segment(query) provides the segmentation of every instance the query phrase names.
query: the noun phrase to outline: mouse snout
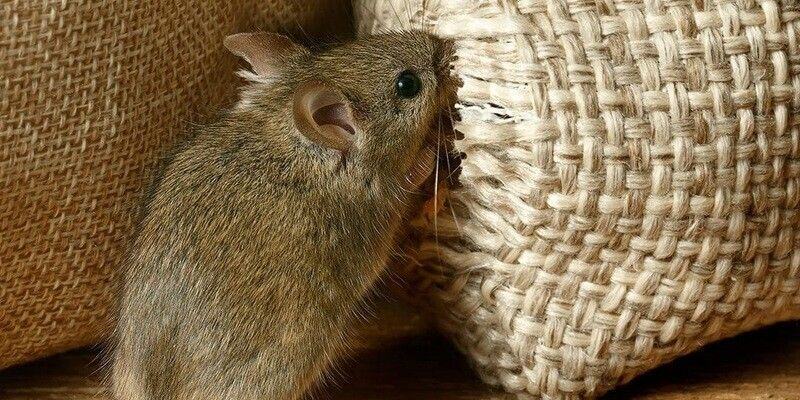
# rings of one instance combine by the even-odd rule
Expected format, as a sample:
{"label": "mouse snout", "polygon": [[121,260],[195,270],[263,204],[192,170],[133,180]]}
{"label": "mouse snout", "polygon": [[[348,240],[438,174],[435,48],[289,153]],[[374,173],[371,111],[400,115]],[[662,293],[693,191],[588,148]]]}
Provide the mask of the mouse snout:
{"label": "mouse snout", "polygon": [[450,39],[437,38],[438,42],[436,46],[435,59],[435,66],[437,73],[441,76],[449,75],[451,72],[454,64],[458,58],[455,49],[455,42]]}

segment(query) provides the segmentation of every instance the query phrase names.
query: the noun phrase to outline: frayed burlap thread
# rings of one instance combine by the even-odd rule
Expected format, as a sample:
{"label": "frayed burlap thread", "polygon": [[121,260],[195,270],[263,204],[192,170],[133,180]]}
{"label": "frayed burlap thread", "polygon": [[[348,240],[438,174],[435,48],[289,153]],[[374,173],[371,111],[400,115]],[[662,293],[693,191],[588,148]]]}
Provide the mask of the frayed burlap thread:
{"label": "frayed burlap thread", "polygon": [[[221,47],[226,34],[259,29],[297,32],[299,25],[306,33],[327,35],[346,27],[347,12],[336,1],[310,2],[295,0],[233,1],[205,0],[10,0],[0,4],[0,368],[100,340],[109,333],[114,293],[113,276],[133,227],[137,205],[148,167],[175,141],[189,121],[196,121],[230,99],[241,82],[233,75],[237,60]],[[337,19],[342,21],[320,21],[320,17]]]}
{"label": "frayed burlap thread", "polygon": [[525,398],[572,399],[595,397],[645,371],[716,340],[780,320],[800,318],[800,26],[798,1],[752,0],[496,0],[473,2],[453,0],[380,0],[359,3],[361,32],[417,27],[457,40],[459,59],[455,68],[465,84],[458,94],[462,121],[455,126],[465,135],[455,146],[465,153],[460,180],[463,187],[453,191],[436,223],[420,224],[421,243],[409,249],[417,261],[405,272],[440,324],[470,358],[484,380]]}

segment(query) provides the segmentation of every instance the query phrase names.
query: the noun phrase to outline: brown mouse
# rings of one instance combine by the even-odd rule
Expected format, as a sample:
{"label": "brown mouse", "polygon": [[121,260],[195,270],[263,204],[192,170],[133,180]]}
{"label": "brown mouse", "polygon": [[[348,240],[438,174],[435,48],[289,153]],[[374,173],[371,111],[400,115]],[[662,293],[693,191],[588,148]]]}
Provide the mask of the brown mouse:
{"label": "brown mouse", "polygon": [[198,128],[194,137],[180,146],[166,165],[144,207],[144,215],[125,267],[112,375],[114,395],[120,400],[223,399],[249,400],[296,399],[304,395],[342,351],[359,305],[384,269],[404,221],[421,202],[420,186],[431,181],[438,130],[444,112],[454,103],[457,80],[449,73],[453,52],[451,43],[421,32],[408,31],[366,37],[316,54],[280,35],[265,33],[234,34],[225,39],[226,47],[249,63],[254,71],[242,74],[250,80],[237,104],[216,121]]}

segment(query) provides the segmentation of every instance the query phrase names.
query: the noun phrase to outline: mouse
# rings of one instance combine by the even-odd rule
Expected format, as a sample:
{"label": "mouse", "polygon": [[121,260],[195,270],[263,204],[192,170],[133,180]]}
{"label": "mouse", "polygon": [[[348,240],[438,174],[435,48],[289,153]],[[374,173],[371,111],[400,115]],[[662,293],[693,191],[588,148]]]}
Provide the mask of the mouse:
{"label": "mouse", "polygon": [[113,349],[111,379],[113,396],[121,400],[299,399],[310,391],[344,352],[361,304],[383,272],[406,223],[425,200],[441,153],[442,127],[448,125],[459,81],[452,72],[453,43],[420,31],[400,31],[364,37],[314,52],[280,34],[264,32],[237,33],[224,38],[224,46],[250,66],[239,73],[246,80],[237,103],[210,122],[196,127],[188,139],[180,143],[161,169],[143,203],[143,214],[124,265]]}

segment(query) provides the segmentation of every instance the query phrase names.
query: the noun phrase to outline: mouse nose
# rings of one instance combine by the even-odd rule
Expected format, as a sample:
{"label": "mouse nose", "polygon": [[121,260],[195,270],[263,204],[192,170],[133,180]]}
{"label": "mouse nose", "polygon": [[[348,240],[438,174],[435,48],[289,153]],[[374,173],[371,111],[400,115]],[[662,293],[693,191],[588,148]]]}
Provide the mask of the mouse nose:
{"label": "mouse nose", "polygon": [[455,42],[450,39],[445,39],[439,38],[439,43],[435,54],[439,61],[438,66],[438,70],[443,73],[449,73],[452,66],[458,58],[456,54]]}

